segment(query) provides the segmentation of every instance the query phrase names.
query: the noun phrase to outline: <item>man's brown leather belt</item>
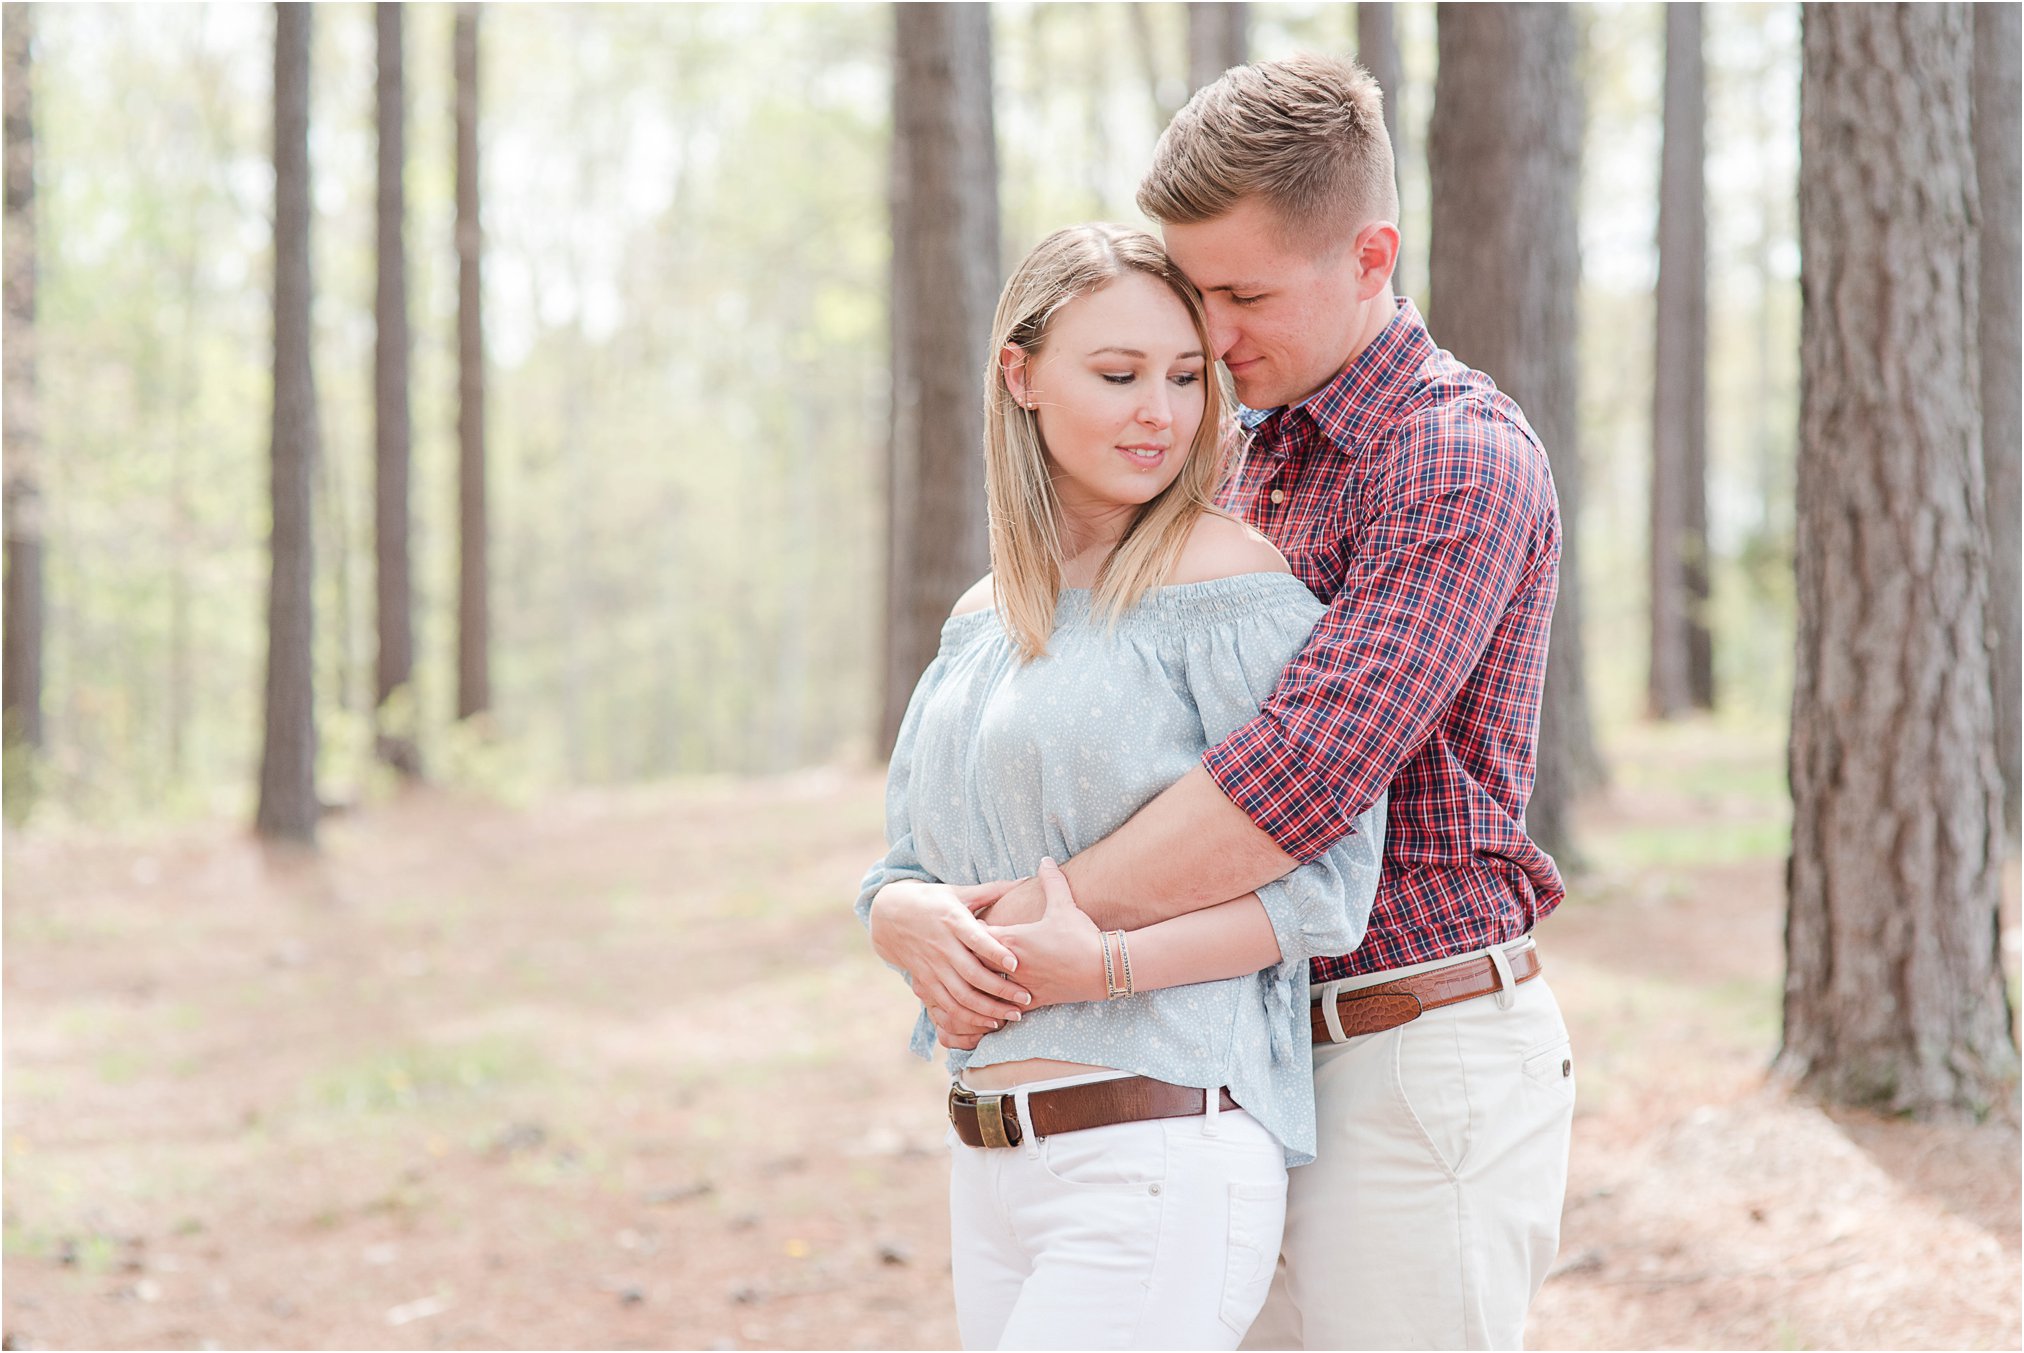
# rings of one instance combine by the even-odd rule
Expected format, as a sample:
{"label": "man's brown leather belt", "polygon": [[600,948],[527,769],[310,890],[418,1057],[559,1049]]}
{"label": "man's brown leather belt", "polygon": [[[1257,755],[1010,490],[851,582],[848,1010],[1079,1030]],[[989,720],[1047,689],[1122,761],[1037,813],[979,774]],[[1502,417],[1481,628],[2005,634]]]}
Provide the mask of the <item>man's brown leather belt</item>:
{"label": "man's brown leather belt", "polygon": [[[1335,1002],[1344,1039],[1398,1027],[1418,1017],[1422,1012],[1497,992],[1501,987],[1494,960],[1486,956],[1391,981],[1341,992]],[[1509,957],[1514,982],[1522,983],[1538,975],[1542,967],[1536,949],[1525,949]],[[1335,1041],[1326,1019],[1325,1001],[1316,1001],[1311,1010],[1312,1039],[1317,1045]]]}
{"label": "man's brown leather belt", "polygon": [[[1139,1076],[1131,1076],[1029,1093],[1032,1128],[1040,1137],[1126,1122],[1201,1115],[1206,1111],[1205,1091]],[[1021,1143],[1026,1127],[1019,1121],[1015,1092],[977,1093],[955,1084],[949,1095],[949,1116],[960,1140],[971,1147],[1005,1147]],[[1220,1090],[1220,1108],[1230,1111],[1238,1107],[1227,1087]]]}

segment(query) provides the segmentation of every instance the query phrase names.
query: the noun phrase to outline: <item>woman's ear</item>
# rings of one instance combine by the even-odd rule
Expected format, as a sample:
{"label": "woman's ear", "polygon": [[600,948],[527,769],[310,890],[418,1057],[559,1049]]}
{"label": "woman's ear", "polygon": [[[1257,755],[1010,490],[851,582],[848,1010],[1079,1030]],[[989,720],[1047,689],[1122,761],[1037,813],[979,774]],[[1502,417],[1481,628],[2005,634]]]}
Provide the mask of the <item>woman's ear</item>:
{"label": "woman's ear", "polygon": [[1023,348],[1015,344],[1007,344],[1001,348],[999,355],[999,365],[1008,390],[1016,402],[1028,409],[1034,408],[1034,394],[1028,381],[1029,369],[1027,355]]}

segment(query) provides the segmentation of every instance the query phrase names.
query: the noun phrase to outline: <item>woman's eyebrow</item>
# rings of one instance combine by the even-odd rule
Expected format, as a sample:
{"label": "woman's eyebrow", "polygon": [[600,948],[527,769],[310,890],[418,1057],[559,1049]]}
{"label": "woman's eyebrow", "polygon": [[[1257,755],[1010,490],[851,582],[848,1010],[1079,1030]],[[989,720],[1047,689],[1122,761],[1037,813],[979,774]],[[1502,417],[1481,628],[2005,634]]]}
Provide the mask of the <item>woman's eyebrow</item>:
{"label": "woman's eyebrow", "polygon": [[[1144,361],[1147,355],[1140,350],[1117,346],[1104,346],[1091,351],[1088,355],[1117,354]],[[1177,359],[1182,360],[1203,358],[1205,354],[1200,349],[1179,353]]]}

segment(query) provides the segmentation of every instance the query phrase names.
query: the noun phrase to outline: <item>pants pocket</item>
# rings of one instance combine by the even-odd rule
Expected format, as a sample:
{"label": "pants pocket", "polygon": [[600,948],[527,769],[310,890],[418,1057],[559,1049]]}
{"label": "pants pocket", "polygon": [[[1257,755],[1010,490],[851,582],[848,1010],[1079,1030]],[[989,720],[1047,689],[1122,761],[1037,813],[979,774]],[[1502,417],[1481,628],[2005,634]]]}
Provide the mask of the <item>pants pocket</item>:
{"label": "pants pocket", "polygon": [[1275,1273],[1285,1223],[1286,1193],[1285,1185],[1233,1182],[1228,1185],[1228,1238],[1224,1279],[1218,1317],[1233,1332],[1241,1337],[1261,1310]]}
{"label": "pants pocket", "polygon": [[1575,1081],[1570,1039],[1564,1036],[1526,1055],[1521,1066],[1528,1082],[1571,1101],[1575,1095]]}

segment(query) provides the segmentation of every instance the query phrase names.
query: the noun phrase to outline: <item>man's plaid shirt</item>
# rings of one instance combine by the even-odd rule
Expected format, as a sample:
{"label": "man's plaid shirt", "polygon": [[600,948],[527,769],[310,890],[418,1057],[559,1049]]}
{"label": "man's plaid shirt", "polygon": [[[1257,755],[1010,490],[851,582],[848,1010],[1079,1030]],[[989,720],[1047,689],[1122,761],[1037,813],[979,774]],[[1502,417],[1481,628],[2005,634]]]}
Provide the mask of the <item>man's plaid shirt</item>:
{"label": "man's plaid shirt", "polygon": [[1366,938],[1355,954],[1312,962],[1316,982],[1435,959],[1517,938],[1557,904],[1565,891],[1554,862],[1529,839],[1522,819],[1534,780],[1536,738],[1560,551],[1557,499],[1544,450],[1516,405],[1491,380],[1436,348],[1413,304],[1400,299],[1395,319],[1333,382],[1300,404],[1246,418],[1256,434],[1224,500],[1278,545],[1295,572],[1330,608],[1256,719],[1206,754],[1205,765],[1222,790],[1288,853],[1305,862],[1322,853],[1389,786],[1384,872]]}

